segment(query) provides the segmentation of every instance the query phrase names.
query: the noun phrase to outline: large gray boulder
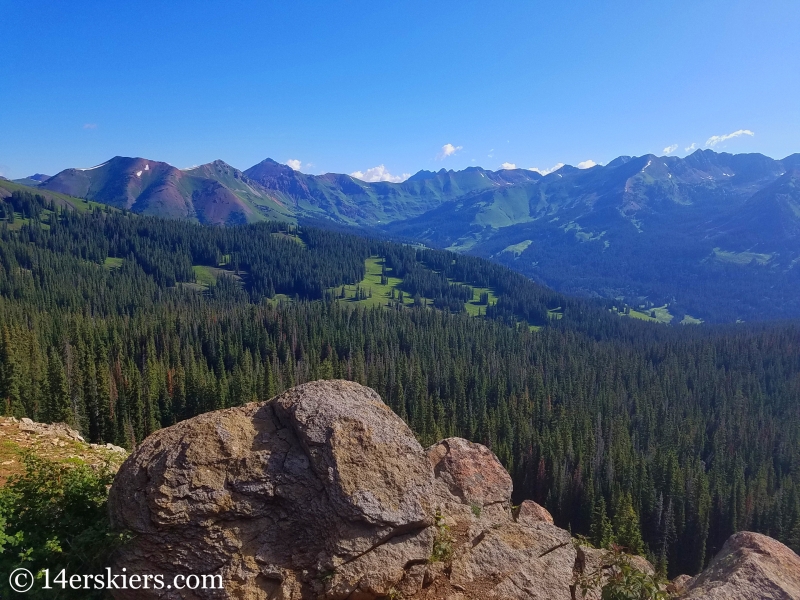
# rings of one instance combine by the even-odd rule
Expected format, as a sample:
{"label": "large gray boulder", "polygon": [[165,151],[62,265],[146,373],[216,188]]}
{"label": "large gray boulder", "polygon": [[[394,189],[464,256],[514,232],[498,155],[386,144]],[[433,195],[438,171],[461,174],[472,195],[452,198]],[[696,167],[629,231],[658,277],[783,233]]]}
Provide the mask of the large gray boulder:
{"label": "large gray boulder", "polygon": [[734,600],[800,600],[800,557],[785,545],[765,535],[749,532],[740,532],[731,536],[720,551],[712,560],[707,569],[689,581],[680,597],[681,599]]}

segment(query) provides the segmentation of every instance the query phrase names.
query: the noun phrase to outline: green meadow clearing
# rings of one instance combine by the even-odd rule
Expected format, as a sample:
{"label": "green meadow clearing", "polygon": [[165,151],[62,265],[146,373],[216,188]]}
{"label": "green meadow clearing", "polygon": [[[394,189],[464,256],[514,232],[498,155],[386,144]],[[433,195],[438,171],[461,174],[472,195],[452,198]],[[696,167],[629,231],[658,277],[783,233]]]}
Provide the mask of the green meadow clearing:
{"label": "green meadow clearing", "polygon": [[[393,276],[387,272],[386,283],[382,284],[382,276],[384,264],[384,259],[380,257],[371,257],[365,260],[366,272],[364,278],[355,285],[347,285],[329,289],[335,296],[338,301],[359,304],[365,306],[385,306],[393,302],[398,302],[402,292],[403,304],[407,306],[413,305],[413,297],[401,290],[402,279]],[[472,316],[479,316],[484,313],[486,305],[480,304],[480,295],[487,292],[489,304],[495,303],[498,299],[494,291],[489,288],[473,287],[473,299],[465,304],[465,311]],[[423,302],[427,305],[434,301],[430,298],[422,298]],[[340,297],[344,287],[344,298]],[[452,283],[461,283],[452,280],[448,280]]]}

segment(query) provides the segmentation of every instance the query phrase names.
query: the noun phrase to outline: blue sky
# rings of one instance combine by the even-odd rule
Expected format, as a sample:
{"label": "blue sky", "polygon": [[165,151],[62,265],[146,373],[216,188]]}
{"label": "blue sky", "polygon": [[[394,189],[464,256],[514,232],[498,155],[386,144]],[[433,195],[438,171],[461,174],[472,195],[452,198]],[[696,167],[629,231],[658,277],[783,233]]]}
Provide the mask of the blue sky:
{"label": "blue sky", "polygon": [[569,2],[382,2],[195,1],[143,2],[0,0],[0,83],[0,174],[13,178],[99,164],[114,155],[143,156],[183,168],[220,158],[243,170],[267,157],[299,166],[304,172],[361,172],[363,177],[398,177],[422,169],[463,168],[474,164],[497,170],[503,163],[544,170],[559,163],[606,162],[621,154],[685,154],[692,144],[732,152],[760,152],[778,158],[800,151],[800,2],[763,0],[747,2],[709,0]]}

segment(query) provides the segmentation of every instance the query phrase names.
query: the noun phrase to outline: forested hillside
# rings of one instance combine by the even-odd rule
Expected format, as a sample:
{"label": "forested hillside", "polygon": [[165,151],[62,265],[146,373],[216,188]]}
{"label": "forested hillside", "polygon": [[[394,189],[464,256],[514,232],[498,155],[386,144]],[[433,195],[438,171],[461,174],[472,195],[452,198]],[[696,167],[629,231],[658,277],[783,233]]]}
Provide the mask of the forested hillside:
{"label": "forested hillside", "polygon": [[[516,499],[531,498],[545,505],[561,525],[602,545],[614,540],[646,553],[672,574],[697,572],[734,530],[759,530],[800,549],[800,332],[797,324],[687,328],[660,326],[622,318],[605,306],[564,297],[504,268],[480,259],[272,222],[220,229],[108,210],[67,211],[38,196],[18,193],[0,205],[0,395],[5,415],[71,423],[90,440],[110,442],[130,448],[154,430],[208,410],[265,399],[293,385],[318,378],[347,378],[372,386],[411,426],[423,444],[456,434],[488,445],[514,477]],[[383,276],[413,300],[385,299],[366,309],[358,299],[340,299],[340,289],[363,281],[369,257],[383,259]],[[478,317],[466,311],[465,302],[478,288],[492,291]]]}
{"label": "forested hillside", "polygon": [[545,174],[529,169],[488,170],[473,166],[460,171],[421,171],[402,182],[367,182],[346,174],[309,175],[269,159],[241,172],[221,161],[183,170],[149,159],[117,157],[90,169],[67,169],[49,178],[19,180],[45,193],[62,192],[143,214],[214,224],[236,225],[271,219],[327,227],[358,227],[381,231],[382,235],[491,259],[563,293],[586,297],[602,297],[648,311],[661,308],[660,320],[679,322],[728,322],[794,318],[800,316],[800,183],[800,155],[794,154],[777,161],[761,154],[731,154],[705,149],[681,158],[674,156],[620,156],[607,164],[583,169],[565,165]]}

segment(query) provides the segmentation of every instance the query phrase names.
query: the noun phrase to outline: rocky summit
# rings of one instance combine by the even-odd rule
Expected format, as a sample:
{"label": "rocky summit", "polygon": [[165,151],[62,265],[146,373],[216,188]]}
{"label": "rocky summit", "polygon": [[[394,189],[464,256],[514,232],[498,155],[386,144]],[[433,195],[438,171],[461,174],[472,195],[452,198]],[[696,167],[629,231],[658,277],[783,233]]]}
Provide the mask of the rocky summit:
{"label": "rocky summit", "polygon": [[[511,510],[511,478],[489,448],[457,438],[445,439],[424,451],[404,422],[390,410],[373,390],[347,381],[319,381],[298,386],[270,400],[201,415],[152,434],[122,465],[110,492],[109,504],[113,524],[131,531],[134,537],[114,555],[114,569],[135,573],[222,575],[225,590],[114,590],[114,598],[187,598],[365,600],[381,598],[571,600],[581,595],[574,585],[576,574],[603,562],[602,551],[576,545],[568,532],[555,526],[547,510],[529,500]],[[737,533],[704,574],[679,584],[687,598],[797,598],[800,560],[788,548],[766,537]],[[713,588],[723,595],[702,595]],[[641,559],[644,570],[653,568]]]}

